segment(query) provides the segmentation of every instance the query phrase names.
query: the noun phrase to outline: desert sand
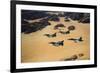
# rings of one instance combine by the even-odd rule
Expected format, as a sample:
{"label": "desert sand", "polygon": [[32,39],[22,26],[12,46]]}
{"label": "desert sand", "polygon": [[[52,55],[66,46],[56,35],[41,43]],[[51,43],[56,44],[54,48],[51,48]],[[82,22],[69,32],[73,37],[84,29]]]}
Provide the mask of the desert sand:
{"label": "desert sand", "polygon": [[[40,62],[55,61],[60,61],[66,58],[70,58],[72,55],[76,55],[82,53],[85,55],[83,56],[78,58],[77,60],[86,60],[90,59],[90,24],[88,23],[79,23],[76,21],[70,20],[72,21],[66,22],[64,21],[64,17],[60,17],[60,21],[59,22],[49,21],[51,24],[51,25],[46,27],[43,29],[39,31],[33,32],[29,34],[26,34],[22,33],[21,35],[22,43],[21,41],[22,46],[21,51],[21,61],[22,63],[35,62]],[[65,25],[66,27],[67,28],[62,28],[63,31],[67,31],[68,30],[67,27],[73,25],[75,26],[75,30],[71,31],[71,33],[67,35],[62,35],[61,33],[57,33],[57,37],[49,38],[43,35],[46,34],[52,34],[56,32],[59,32],[59,30],[54,30],[54,26],[60,23],[61,23]],[[57,47],[50,44],[49,43],[49,42],[56,41],[61,41],[64,40],[64,46],[61,46]],[[76,43],[72,41],[66,39],[73,38],[80,38],[78,37],[83,37],[83,42]]]}

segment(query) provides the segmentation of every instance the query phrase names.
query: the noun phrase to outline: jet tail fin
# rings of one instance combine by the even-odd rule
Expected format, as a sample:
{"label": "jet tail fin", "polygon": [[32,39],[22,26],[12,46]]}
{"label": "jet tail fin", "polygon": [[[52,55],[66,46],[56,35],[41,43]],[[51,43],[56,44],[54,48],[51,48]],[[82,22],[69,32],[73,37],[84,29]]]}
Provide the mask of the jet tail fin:
{"label": "jet tail fin", "polygon": [[64,39],[61,43],[62,47],[64,45],[63,41],[64,43]]}

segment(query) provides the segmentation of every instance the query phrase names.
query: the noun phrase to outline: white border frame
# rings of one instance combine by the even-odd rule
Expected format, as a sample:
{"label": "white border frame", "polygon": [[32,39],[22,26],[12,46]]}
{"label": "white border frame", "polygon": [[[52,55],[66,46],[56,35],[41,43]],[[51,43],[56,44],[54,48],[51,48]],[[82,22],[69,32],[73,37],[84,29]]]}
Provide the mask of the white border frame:
{"label": "white border frame", "polygon": [[[16,7],[16,69],[32,68],[49,67],[62,66],[66,66],[81,65],[94,64],[94,9],[89,9],[79,8],[65,7],[59,7],[45,6],[28,5],[21,5],[17,4]],[[90,44],[90,60],[86,60],[72,61],[65,61],[57,62],[59,61],[53,62],[46,62],[32,63],[21,63],[21,9],[30,10],[41,10],[41,8],[43,12],[43,10],[46,11],[59,11],[74,12],[79,12],[90,13],[90,41],[91,39]]]}

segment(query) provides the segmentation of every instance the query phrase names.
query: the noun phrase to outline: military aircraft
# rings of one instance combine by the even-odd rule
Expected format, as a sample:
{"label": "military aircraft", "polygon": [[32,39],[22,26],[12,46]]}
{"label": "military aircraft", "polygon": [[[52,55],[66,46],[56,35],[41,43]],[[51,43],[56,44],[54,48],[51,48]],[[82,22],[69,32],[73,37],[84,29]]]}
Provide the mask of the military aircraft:
{"label": "military aircraft", "polygon": [[44,34],[44,36],[46,36],[50,38],[56,37],[56,33],[52,34]]}
{"label": "military aircraft", "polygon": [[56,47],[61,46],[65,45],[64,44],[64,40],[61,41],[53,42],[48,43],[51,44],[54,46],[58,46]]}
{"label": "military aircraft", "polygon": [[82,42],[83,41],[82,37],[78,38],[71,38],[67,40],[71,40],[75,42],[75,43]]}

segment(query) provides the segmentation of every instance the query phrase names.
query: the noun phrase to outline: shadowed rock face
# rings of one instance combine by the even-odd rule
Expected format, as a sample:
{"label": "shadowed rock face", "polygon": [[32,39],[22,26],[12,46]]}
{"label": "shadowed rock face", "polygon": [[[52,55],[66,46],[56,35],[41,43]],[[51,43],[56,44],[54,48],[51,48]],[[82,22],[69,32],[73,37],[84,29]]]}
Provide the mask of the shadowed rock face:
{"label": "shadowed rock face", "polygon": [[22,24],[26,24],[28,23],[24,21],[24,19],[28,20],[32,20],[42,18],[49,16],[49,14],[46,14],[45,11],[41,11],[29,10],[22,10],[21,13],[21,22]]}
{"label": "shadowed rock face", "polygon": [[73,26],[69,26],[68,29],[70,31],[75,30],[75,26],[71,25]]}
{"label": "shadowed rock face", "polygon": [[90,14],[84,14],[84,17],[79,20],[79,22],[84,23],[90,23]]}
{"label": "shadowed rock face", "polygon": [[90,14],[88,13],[80,13],[70,12],[66,12],[65,15],[65,19],[71,18],[73,20],[77,20],[82,23],[90,23]]}
{"label": "shadowed rock face", "polygon": [[46,11],[42,11],[32,10],[22,10],[21,13],[21,17],[22,19],[26,19],[31,20],[41,18],[48,16],[50,15],[45,13],[47,12]]}
{"label": "shadowed rock face", "polygon": [[73,20],[79,20],[83,17],[83,13],[79,13],[71,12],[66,12],[65,14],[66,18],[71,18]]}
{"label": "shadowed rock face", "polygon": [[[65,17],[65,21],[69,21],[68,18],[71,18],[73,20],[77,20],[82,23],[89,23],[90,21],[90,14],[89,13],[85,13],[73,12],[61,12],[64,14],[60,14],[59,10],[58,13],[59,14],[53,14],[56,12],[54,11],[55,12],[51,11],[42,11],[28,10],[22,10],[21,14],[22,22],[23,23],[27,23],[23,21],[25,19],[30,20],[42,18],[47,17],[45,20],[49,21],[47,20],[54,21],[59,21],[59,17]],[[46,13],[48,12],[51,12],[51,14]]]}
{"label": "shadowed rock face", "polygon": [[56,25],[55,25],[54,29],[58,29],[60,27],[66,27],[62,24],[58,24]]}
{"label": "shadowed rock face", "polygon": [[47,19],[50,21],[60,21],[60,20],[57,15],[50,15],[50,17],[49,15]]}
{"label": "shadowed rock face", "polygon": [[64,14],[60,14],[57,16],[64,17]]}
{"label": "shadowed rock face", "polygon": [[70,34],[70,31],[59,31],[59,33],[64,34]]}
{"label": "shadowed rock face", "polygon": [[74,55],[71,57],[63,60],[66,61],[74,60],[78,59],[78,56],[77,55]]}
{"label": "shadowed rock face", "polygon": [[24,32],[26,34],[27,34],[38,31],[38,30],[42,30],[44,28],[49,25],[52,25],[50,23],[45,21],[46,22],[36,22],[29,24],[22,24],[21,28],[22,26],[21,30],[22,34]]}
{"label": "shadowed rock face", "polygon": [[[45,13],[49,11],[40,11],[26,10],[22,10],[21,14],[21,18],[22,28],[21,32],[28,33],[34,32],[40,30],[41,30],[46,27],[46,26],[51,25],[48,21],[56,21],[56,22],[60,21],[59,17],[63,17],[61,16],[65,17],[65,20],[68,21],[69,21],[68,18],[71,18],[73,20],[77,20],[82,23],[89,23],[90,21],[90,14],[88,13],[83,13],[69,12],[65,12],[61,14],[55,15],[57,14],[49,14]],[[33,19],[32,20],[36,19],[40,19],[40,18],[45,18],[43,19],[38,22],[30,23],[24,21],[24,19],[29,20]],[[48,17],[46,18],[43,17]],[[52,11],[51,13],[53,13]]]}
{"label": "shadowed rock face", "polygon": [[67,18],[66,17],[65,22],[69,22],[70,20]]}

